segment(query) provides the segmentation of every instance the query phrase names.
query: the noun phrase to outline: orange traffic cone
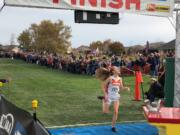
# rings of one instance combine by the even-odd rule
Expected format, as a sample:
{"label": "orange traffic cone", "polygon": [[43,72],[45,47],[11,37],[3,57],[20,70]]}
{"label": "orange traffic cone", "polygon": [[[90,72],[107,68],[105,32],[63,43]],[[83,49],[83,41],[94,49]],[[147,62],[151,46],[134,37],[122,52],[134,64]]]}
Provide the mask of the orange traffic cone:
{"label": "orange traffic cone", "polygon": [[135,88],[134,92],[135,90],[134,95],[134,100],[136,101],[140,101],[141,100],[141,96],[140,87],[141,83],[143,82],[142,75],[141,71],[135,71]]}

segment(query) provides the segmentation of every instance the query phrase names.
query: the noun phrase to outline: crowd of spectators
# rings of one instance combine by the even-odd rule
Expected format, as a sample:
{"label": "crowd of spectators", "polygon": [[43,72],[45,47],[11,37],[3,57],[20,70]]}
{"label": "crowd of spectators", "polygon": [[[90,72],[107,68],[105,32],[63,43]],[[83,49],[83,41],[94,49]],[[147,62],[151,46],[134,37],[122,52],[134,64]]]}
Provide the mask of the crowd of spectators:
{"label": "crowd of spectators", "polygon": [[[54,54],[46,54],[42,53],[24,52],[18,53],[4,52],[0,52],[0,57],[6,57],[14,59],[20,59],[25,61],[28,63],[36,64],[50,68],[61,70],[72,73],[81,74],[94,75],[97,68],[102,67],[109,68],[110,66],[114,66],[121,67],[122,74],[132,74],[131,70],[132,71],[136,70],[135,66],[137,66],[141,68],[142,72],[146,73],[144,74],[149,74],[153,77],[158,76],[158,71],[162,71],[163,69],[164,57],[162,57],[159,53],[156,52],[152,53],[147,54],[149,55],[138,54],[135,56],[125,56],[127,55],[121,56],[110,56],[112,57],[106,56],[97,56],[99,57],[89,55],[84,56],[80,55],[76,56],[72,54],[66,55],[67,56],[62,56]],[[165,57],[173,57],[173,53],[169,54],[168,52]]]}

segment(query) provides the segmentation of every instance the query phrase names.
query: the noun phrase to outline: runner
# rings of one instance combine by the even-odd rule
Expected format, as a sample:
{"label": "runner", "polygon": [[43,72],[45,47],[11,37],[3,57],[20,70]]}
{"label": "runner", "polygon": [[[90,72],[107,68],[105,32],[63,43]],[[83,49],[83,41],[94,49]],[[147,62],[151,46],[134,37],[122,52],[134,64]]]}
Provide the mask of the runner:
{"label": "runner", "polygon": [[129,91],[131,90],[127,87],[124,87],[122,82],[122,78],[120,76],[119,78],[120,72],[120,71],[118,67],[113,66],[109,72],[106,68],[101,68],[96,71],[96,77],[102,81],[103,81],[102,85],[102,89],[104,94],[103,103],[103,113],[109,113],[109,107],[112,103],[114,107],[114,112],[112,120],[112,130],[113,132],[117,132],[117,129],[115,128],[115,124],[117,120],[118,117],[119,103],[120,96],[119,91],[121,90],[125,90]]}

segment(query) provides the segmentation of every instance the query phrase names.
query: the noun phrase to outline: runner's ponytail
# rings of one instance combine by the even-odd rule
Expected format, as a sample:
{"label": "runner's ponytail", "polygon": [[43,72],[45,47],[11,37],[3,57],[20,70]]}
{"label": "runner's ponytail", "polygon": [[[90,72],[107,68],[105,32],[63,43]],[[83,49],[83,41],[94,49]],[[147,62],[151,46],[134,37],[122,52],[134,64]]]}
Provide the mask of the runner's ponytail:
{"label": "runner's ponytail", "polygon": [[98,68],[95,73],[96,78],[102,81],[104,81],[108,78],[110,77],[111,73],[112,72],[105,68]]}

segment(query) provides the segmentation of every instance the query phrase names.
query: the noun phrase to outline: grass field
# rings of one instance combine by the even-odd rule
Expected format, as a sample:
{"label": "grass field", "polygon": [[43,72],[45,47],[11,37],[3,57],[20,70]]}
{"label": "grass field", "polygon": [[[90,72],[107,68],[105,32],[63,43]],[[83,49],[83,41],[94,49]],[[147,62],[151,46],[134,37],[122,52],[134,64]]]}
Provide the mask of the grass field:
{"label": "grass field", "polygon": [[[37,112],[38,118],[43,122],[45,126],[57,126],[73,124],[78,124],[110,122],[112,117],[112,113],[104,116],[101,112],[101,102],[96,99],[97,95],[102,95],[100,87],[100,83],[93,77],[84,75],[80,75],[72,74],[56,70],[49,69],[38,65],[28,64],[20,60],[0,59],[0,78],[5,78],[10,77],[12,80],[10,84],[10,90],[4,90],[3,92],[8,99],[18,106],[32,113],[31,105],[31,101],[36,98],[39,102],[39,106]],[[133,121],[144,120],[142,109],[142,102],[138,102],[132,101],[133,97],[134,77],[123,77],[125,84],[130,85],[131,89],[131,92],[121,92],[121,100],[119,116],[118,122],[127,121]],[[149,77],[144,77],[144,89],[147,90],[148,86],[147,82],[149,81]]]}

